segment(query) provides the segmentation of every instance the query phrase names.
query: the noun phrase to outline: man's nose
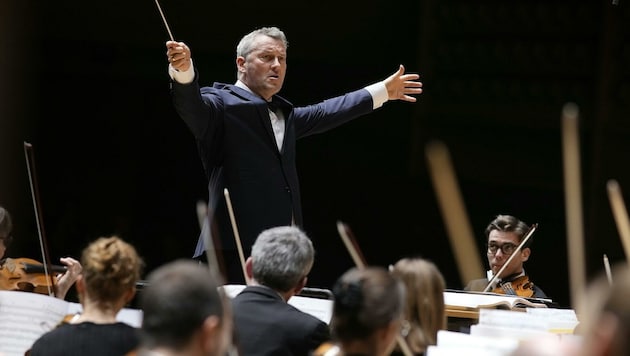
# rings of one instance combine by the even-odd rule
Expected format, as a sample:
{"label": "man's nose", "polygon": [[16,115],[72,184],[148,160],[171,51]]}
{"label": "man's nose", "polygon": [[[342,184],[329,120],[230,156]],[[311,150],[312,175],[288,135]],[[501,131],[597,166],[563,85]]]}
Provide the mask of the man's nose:
{"label": "man's nose", "polygon": [[507,256],[508,255],[504,254],[501,248],[498,248],[495,254],[495,257],[498,257],[499,256],[503,258]]}

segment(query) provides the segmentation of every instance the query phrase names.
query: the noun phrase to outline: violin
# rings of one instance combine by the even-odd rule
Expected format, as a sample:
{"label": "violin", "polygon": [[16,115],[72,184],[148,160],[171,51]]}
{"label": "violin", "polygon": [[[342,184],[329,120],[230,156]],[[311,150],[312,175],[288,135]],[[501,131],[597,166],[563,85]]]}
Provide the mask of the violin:
{"label": "violin", "polygon": [[518,277],[513,280],[508,282],[504,282],[498,285],[492,292],[499,294],[514,295],[528,298],[534,296],[534,284],[529,280],[528,276],[525,275]]}
{"label": "violin", "polygon": [[49,294],[49,290],[53,289],[57,282],[57,278],[49,272],[64,273],[68,269],[64,266],[48,265],[49,276],[46,276],[44,266],[42,263],[30,258],[7,258],[0,261],[0,290],[22,291],[31,292],[42,294]]}

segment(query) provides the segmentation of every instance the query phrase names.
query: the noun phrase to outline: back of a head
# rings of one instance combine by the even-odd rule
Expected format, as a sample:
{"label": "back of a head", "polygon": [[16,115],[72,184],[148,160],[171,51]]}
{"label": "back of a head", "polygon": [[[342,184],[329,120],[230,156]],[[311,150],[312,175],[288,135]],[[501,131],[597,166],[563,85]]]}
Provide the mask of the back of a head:
{"label": "back of a head", "polygon": [[444,297],[445,283],[444,277],[435,264],[422,258],[405,258],[398,261],[392,269],[392,274],[403,282],[406,288],[405,318],[409,325],[409,332],[407,336],[407,341],[412,351],[417,353],[424,352],[429,345],[435,345],[437,341],[437,331],[446,328],[447,317],[445,311]]}
{"label": "back of a head", "polygon": [[334,302],[331,326],[333,336],[341,343],[367,339],[377,330],[388,326],[392,321],[399,320],[403,313],[405,290],[402,282],[390,274],[385,268],[377,267],[368,267],[363,269],[353,268],[342,275],[336,282],[333,288]]}
{"label": "back of a head", "polygon": [[252,248],[251,254],[252,260],[252,270],[253,278],[260,284],[281,292],[286,292],[295,287],[310,271],[314,262],[314,248],[312,243],[305,233],[295,226],[282,226],[264,230],[257,238]]}
{"label": "back of a head", "polygon": [[82,274],[88,294],[92,299],[103,305],[107,305],[115,302],[125,294],[130,288],[134,288],[141,275],[144,263],[133,246],[116,236],[109,237],[100,237],[88,245],[82,252],[81,260],[82,270]]}
{"label": "back of a head", "polygon": [[182,349],[209,316],[216,316],[223,322],[224,309],[222,299],[217,289],[218,284],[207,267],[191,260],[176,260],[160,267],[150,273],[147,279],[148,285],[143,291],[140,300],[140,304],[143,311],[143,319],[141,331],[143,345],[148,348],[161,347],[167,347],[175,350]]}
{"label": "back of a head", "polygon": [[11,233],[12,229],[12,220],[10,215],[8,211],[4,207],[0,206],[0,237],[6,237]]}

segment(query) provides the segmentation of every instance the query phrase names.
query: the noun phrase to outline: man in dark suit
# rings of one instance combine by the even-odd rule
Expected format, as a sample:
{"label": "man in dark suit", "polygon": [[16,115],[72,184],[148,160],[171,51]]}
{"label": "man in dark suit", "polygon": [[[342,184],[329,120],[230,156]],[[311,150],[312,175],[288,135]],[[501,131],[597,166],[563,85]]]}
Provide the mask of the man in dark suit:
{"label": "man in dark suit", "polygon": [[[275,26],[256,30],[244,36],[238,44],[236,62],[238,79],[235,84],[214,83],[212,87],[200,87],[199,74],[193,65],[190,48],[183,42],[166,41],[174,106],[193,134],[209,181],[210,211],[216,211],[224,256],[236,247],[223,201],[223,188],[228,189],[245,257],[257,235],[265,229],[277,226],[302,225],[301,199],[296,164],[296,140],[309,135],[324,132],[377,109],[389,100],[417,101],[413,95],[422,93],[422,85],[417,74],[406,74],[403,66],[385,80],[347,94],[304,107],[295,107],[287,100],[277,95],[283,84],[287,67],[287,40],[284,33]],[[205,248],[201,236],[194,257],[202,256]],[[228,267],[228,282],[235,282],[233,273],[241,269]]]}
{"label": "man in dark suit", "polygon": [[251,254],[246,263],[246,269],[250,284],[232,300],[236,344],[241,356],[260,355],[306,355],[326,341],[330,340],[330,332],[327,324],[321,320],[297,309],[288,303],[289,299],[300,292],[306,284],[308,275],[314,263],[314,250],[311,240],[296,226],[285,226],[268,229],[260,234],[253,245]]}
{"label": "man in dark suit", "polygon": [[478,279],[470,281],[464,289],[468,291],[484,291],[488,284],[495,274],[499,272],[512,254],[517,253],[510,263],[496,279],[490,290],[491,292],[496,288],[504,294],[510,294],[510,287],[515,288],[514,284],[519,284],[520,288],[530,290],[532,294],[531,298],[547,298],[546,294],[536,285],[532,282],[526,274],[523,265],[529,258],[531,254],[531,248],[532,238],[518,251],[515,250],[521,243],[531,228],[526,223],[511,215],[498,215],[494,220],[489,223],[485,230],[487,246],[487,256],[490,269],[487,272],[487,278]]}

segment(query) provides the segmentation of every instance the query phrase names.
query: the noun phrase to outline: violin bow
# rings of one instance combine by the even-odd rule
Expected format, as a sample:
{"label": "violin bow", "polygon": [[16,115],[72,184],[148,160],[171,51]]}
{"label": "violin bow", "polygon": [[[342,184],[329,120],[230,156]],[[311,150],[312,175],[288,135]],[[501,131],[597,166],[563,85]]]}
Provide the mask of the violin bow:
{"label": "violin bow", "polygon": [[445,144],[439,141],[430,141],[426,147],[426,156],[429,166],[432,180],[444,221],[459,269],[460,278],[464,284],[485,274],[483,270],[483,265],[479,256],[476,252],[478,249],[476,245],[458,185],[448,149]]}
{"label": "violin bow", "polygon": [[221,182],[222,172],[221,170],[217,171],[214,171],[210,177],[208,189],[209,193],[209,200],[207,204],[202,201],[198,201],[196,208],[198,221],[205,249],[206,257],[211,274],[214,276],[219,284],[223,284],[225,281],[225,276],[220,272],[225,270],[220,268],[219,258],[218,253],[215,247],[215,240],[216,236],[212,233],[213,222],[215,208],[218,203],[217,194],[217,188]]}
{"label": "violin bow", "polygon": [[[338,221],[337,224],[337,228],[340,235],[357,268],[362,269],[366,268],[367,264],[365,259],[362,254],[351,230],[344,222]],[[413,354],[405,339],[399,334],[396,335],[396,340],[401,350],[405,356],[413,356]]]}
{"label": "violin bow", "polygon": [[607,183],[607,190],[610,203],[613,214],[625,253],[626,259],[630,259],[630,223],[620,187],[616,180],[609,180]]}
{"label": "violin bow", "polygon": [[207,204],[202,201],[197,201],[197,216],[199,220],[200,228],[202,232],[205,249],[206,257],[210,271],[219,284],[222,284],[222,280],[219,266],[217,253],[213,241],[209,216],[212,216],[211,209],[208,208]]}
{"label": "violin bow", "polygon": [[510,263],[517,254],[528,241],[531,237],[537,228],[538,224],[533,223],[530,228],[521,242],[503,265],[496,274],[494,274],[488,284],[484,289],[483,292],[487,292],[491,289],[493,284],[501,273],[505,270]]}
{"label": "violin bow", "polygon": [[563,166],[565,189],[565,209],[567,225],[567,239],[570,289],[572,304],[576,303],[585,290],[586,280],[584,257],[584,235],[582,222],[583,217],[581,192],[579,142],[578,118],[579,110],[575,103],[568,103],[563,106],[561,115],[562,127]]}
{"label": "violin bow", "polygon": [[24,149],[27,168],[33,203],[36,219],[39,239],[43,262],[44,273],[46,277],[50,279],[51,283],[48,287],[48,295],[54,297],[55,278],[48,272],[49,260],[50,260],[42,218],[41,204],[39,202],[39,192],[36,180],[34,155],[32,146],[29,142],[24,142]]}
{"label": "violin bow", "polygon": [[224,187],[224,194],[229,214],[235,240],[238,252],[243,274],[246,285],[250,284],[249,283],[249,279],[247,275],[246,270],[245,259],[241,241],[239,232],[237,226],[234,212],[232,206],[230,195],[228,189]]}
{"label": "violin bow", "polygon": [[362,269],[366,267],[366,261],[364,257],[359,249],[355,239],[349,227],[344,223],[338,220],[337,225],[337,229],[340,236],[353,260],[353,261],[358,268]]}
{"label": "violin bow", "polygon": [[611,269],[610,265],[609,260],[606,254],[603,254],[603,261],[605,272],[608,282],[609,286],[612,286],[613,284]]}
{"label": "violin bow", "polygon": [[[212,193],[210,196],[209,204],[205,204],[202,200],[197,203],[197,212],[200,228],[202,232],[206,255],[210,272],[217,282],[219,286],[224,285],[227,279],[220,273],[218,253],[215,247],[214,240],[211,231],[212,226],[211,222],[214,215],[214,206],[216,202]],[[240,354],[237,349],[232,340],[231,339],[226,356],[236,356]],[[218,290],[223,302],[225,302],[229,299],[223,287],[219,287]],[[217,183],[217,179],[212,179],[210,186],[213,187],[213,183]],[[206,229],[202,228],[206,225]],[[212,192],[216,190],[209,190]]]}

